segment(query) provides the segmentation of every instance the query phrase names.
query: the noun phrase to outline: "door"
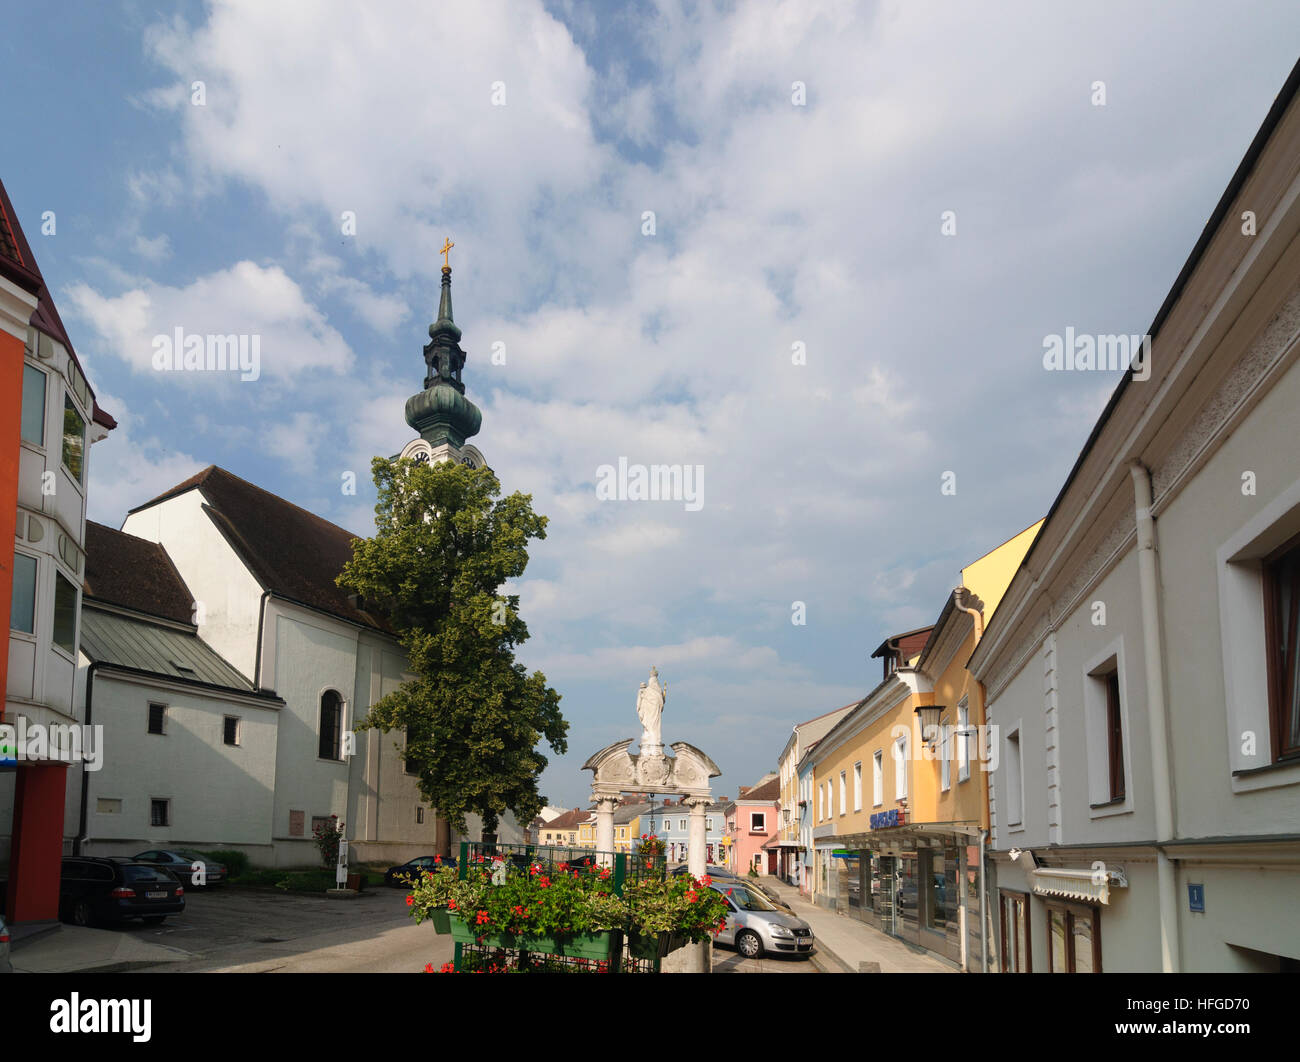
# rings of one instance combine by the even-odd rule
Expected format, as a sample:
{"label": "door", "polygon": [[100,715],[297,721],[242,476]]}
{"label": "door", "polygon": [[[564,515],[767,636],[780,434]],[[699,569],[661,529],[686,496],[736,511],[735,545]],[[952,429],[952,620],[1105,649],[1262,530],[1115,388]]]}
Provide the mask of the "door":
{"label": "door", "polygon": [[875,899],[880,920],[880,927],[883,932],[893,935],[897,934],[897,860],[893,857],[882,855],[879,859],[879,887],[875,895]]}

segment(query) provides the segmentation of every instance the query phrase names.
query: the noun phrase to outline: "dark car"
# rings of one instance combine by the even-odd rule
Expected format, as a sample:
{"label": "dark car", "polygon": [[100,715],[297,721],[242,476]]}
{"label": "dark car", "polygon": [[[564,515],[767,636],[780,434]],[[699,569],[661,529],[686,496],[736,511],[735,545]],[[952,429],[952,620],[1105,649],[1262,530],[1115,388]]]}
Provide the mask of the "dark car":
{"label": "dark car", "polygon": [[441,857],[441,862],[437,856],[429,855],[415,858],[402,865],[390,867],[385,873],[385,884],[392,887],[410,888],[419,878],[421,874],[427,871],[431,872],[442,867],[457,867],[457,860],[453,857]]}
{"label": "dark car", "polygon": [[168,915],[181,913],[185,910],[184,888],[178,879],[166,870],[125,858],[80,857],[63,860],[60,887],[60,919],[84,926],[98,923],[113,924],[129,919],[141,918],[148,924],[160,924]]}
{"label": "dark car", "polygon": [[[192,887],[225,885],[229,877],[227,867],[223,864],[213,861],[194,851],[185,849],[175,850],[150,850],[131,857],[137,862],[151,865],[168,871],[184,884]],[[204,880],[200,883],[194,864],[202,864]]]}
{"label": "dark car", "polygon": [[[705,873],[712,879],[725,879],[729,881],[738,881],[742,880],[739,876],[725,867],[712,865],[707,865]],[[670,873],[675,874],[684,874],[689,872],[688,865],[682,865],[672,869]]]}

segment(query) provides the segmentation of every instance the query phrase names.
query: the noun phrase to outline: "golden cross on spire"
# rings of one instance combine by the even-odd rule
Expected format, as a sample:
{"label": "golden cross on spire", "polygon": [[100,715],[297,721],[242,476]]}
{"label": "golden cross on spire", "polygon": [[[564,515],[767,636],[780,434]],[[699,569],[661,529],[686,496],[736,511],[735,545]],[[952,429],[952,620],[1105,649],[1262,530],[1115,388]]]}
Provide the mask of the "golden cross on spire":
{"label": "golden cross on spire", "polygon": [[450,249],[456,245],[448,238],[447,238],[439,253],[442,253],[444,257],[444,268],[449,268],[449,264],[448,257]]}

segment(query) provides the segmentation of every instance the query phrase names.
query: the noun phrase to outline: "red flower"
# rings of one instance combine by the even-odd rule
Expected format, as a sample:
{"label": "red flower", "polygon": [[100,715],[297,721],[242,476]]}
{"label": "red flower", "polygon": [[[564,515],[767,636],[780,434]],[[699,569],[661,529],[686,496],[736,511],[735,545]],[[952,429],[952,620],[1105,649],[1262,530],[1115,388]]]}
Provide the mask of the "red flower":
{"label": "red flower", "polygon": [[406,902],[408,907],[413,906],[414,902],[414,898],[411,894],[406,897]]}
{"label": "red flower", "polygon": [[449,911],[453,911],[457,910],[457,906],[455,900],[449,900],[448,903],[447,908]]}
{"label": "red flower", "polygon": [[435,855],[435,860],[434,858],[435,865],[440,865],[442,861],[441,855]]}
{"label": "red flower", "polygon": [[424,968],[424,973],[433,973],[433,967],[432,963],[428,963]]}
{"label": "red flower", "polygon": [[449,973],[454,972],[455,967],[453,962],[445,962],[439,971],[443,973]]}
{"label": "red flower", "polygon": [[712,878],[707,874],[700,879],[702,885],[706,887],[710,886],[712,883]]}
{"label": "red flower", "polygon": [[539,880],[539,886],[542,888],[548,888],[551,884],[550,880],[548,876],[542,875]]}
{"label": "red flower", "polygon": [[694,903],[698,900],[698,895],[696,891],[692,889],[687,891],[686,898],[689,903]]}
{"label": "red flower", "polygon": [[489,924],[491,920],[490,917],[486,911],[481,910],[477,912],[476,923],[479,925]]}

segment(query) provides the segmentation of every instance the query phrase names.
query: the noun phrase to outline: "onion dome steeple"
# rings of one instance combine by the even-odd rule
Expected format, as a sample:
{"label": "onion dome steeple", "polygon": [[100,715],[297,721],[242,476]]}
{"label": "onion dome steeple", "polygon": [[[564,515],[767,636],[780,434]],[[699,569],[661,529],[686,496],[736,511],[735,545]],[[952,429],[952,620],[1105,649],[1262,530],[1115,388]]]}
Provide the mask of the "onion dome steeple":
{"label": "onion dome steeple", "polygon": [[[441,293],[437,319],[429,327],[430,342],[423,349],[427,371],[423,391],[408,399],[405,410],[406,422],[434,447],[448,442],[459,449],[467,438],[478,433],[481,425],[481,410],[464,395],[465,388],[461,378],[466,355],[460,346],[461,331],[453,320],[451,294],[451,267],[446,263],[442,268]],[[448,240],[442,250],[445,258],[453,244]]]}

